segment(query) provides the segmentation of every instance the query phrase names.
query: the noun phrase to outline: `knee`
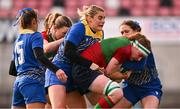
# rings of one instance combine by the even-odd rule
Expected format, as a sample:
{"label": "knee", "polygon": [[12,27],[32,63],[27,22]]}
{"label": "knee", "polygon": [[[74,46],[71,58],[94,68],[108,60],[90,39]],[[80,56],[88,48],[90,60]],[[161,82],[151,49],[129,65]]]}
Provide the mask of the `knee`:
{"label": "knee", "polygon": [[114,82],[110,80],[107,84],[104,90],[104,94],[107,96],[110,96],[113,102],[115,103],[122,99],[123,95],[123,91],[122,90],[117,82]]}
{"label": "knee", "polygon": [[115,101],[120,101],[123,97],[123,92],[121,88],[119,88],[116,90],[110,95],[108,96],[112,96]]}

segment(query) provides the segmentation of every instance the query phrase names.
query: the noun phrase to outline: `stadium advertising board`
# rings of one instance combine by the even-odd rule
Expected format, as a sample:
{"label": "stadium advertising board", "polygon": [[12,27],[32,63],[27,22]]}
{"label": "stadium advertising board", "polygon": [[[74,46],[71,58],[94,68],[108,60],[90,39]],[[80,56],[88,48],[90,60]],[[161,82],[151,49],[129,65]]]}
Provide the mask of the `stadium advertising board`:
{"label": "stadium advertising board", "polygon": [[115,18],[106,18],[106,21],[104,29],[105,31],[105,37],[108,38],[106,37],[116,36],[120,35],[119,31],[119,27],[120,23],[124,20],[133,20],[139,22],[141,27],[142,27],[142,33],[146,35],[151,41],[158,42],[180,42],[180,18],[178,17],[117,17]]}

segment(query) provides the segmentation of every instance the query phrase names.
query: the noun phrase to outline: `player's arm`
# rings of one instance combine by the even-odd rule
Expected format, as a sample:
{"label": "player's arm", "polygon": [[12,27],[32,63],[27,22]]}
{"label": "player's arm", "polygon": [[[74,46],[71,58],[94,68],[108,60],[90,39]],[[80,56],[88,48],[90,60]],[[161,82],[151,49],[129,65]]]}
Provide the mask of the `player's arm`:
{"label": "player's arm", "polygon": [[126,61],[122,66],[123,69],[129,71],[127,70],[132,70],[134,72],[138,72],[136,73],[141,72],[143,71],[146,64],[147,59],[145,58],[140,61]]}
{"label": "player's arm", "polygon": [[74,25],[72,26],[68,33],[66,38],[67,42],[66,41],[64,53],[65,55],[72,63],[82,65],[91,69],[94,70],[98,69],[100,67],[97,64],[93,63],[90,61],[86,59],[81,56],[80,55],[77,51],[77,46],[84,40],[85,28],[83,24],[79,23],[80,24]]}
{"label": "player's arm", "polygon": [[86,59],[81,56],[80,55],[77,51],[77,46],[84,40],[85,28],[83,24],[79,23],[80,24],[74,25],[72,26],[67,35],[67,39],[66,39],[67,41],[65,45],[64,55],[73,63],[77,64],[82,65],[89,68],[91,66],[92,62]]}
{"label": "player's arm", "polygon": [[47,59],[49,58],[46,58],[46,56],[44,54],[43,48],[39,47],[35,47],[33,50],[35,56],[38,61],[39,59],[39,62],[45,66],[45,67],[49,69],[55,73],[56,73],[56,75],[58,78],[59,79],[63,82],[66,82],[67,80],[67,76],[64,71],[60,69],[52,63],[50,63],[52,62]]}
{"label": "player's arm", "polygon": [[68,41],[67,42],[65,46],[65,56],[73,63],[85,66],[86,67],[91,68],[92,70],[96,70],[100,67],[99,66],[92,62],[86,59],[81,56],[80,55],[77,51],[76,47],[72,42]]}
{"label": "player's arm", "polygon": [[119,67],[120,69],[121,65],[117,59],[113,57],[108,64],[106,68],[106,75],[113,80],[119,80],[125,78],[127,78],[127,75],[122,74],[124,73],[119,72]]}
{"label": "player's arm", "polygon": [[59,45],[63,42],[64,38],[63,38],[50,42],[48,42],[48,41],[44,39],[44,41],[43,48],[45,53],[54,52],[52,51],[57,51],[59,47]]}
{"label": "player's arm", "polygon": [[46,55],[45,57],[44,52],[42,48],[40,47],[35,47],[33,50],[33,52],[37,60],[42,64],[49,69],[54,72],[57,72],[59,68],[49,61],[47,57],[46,59]]}
{"label": "player's arm", "polygon": [[17,76],[17,71],[15,65],[15,61],[13,59],[10,64],[9,73],[9,75],[16,76]]}

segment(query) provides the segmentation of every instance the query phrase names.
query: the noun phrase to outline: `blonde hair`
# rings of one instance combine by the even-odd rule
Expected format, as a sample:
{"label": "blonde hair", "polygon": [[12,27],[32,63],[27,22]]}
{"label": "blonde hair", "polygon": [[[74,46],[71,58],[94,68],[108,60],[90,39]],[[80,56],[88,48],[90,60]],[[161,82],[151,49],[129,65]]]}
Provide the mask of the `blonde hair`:
{"label": "blonde hair", "polygon": [[89,16],[93,18],[98,12],[104,12],[104,9],[98,6],[94,5],[89,5],[91,6],[83,6],[83,8],[81,11],[78,7],[78,11],[77,12],[81,19],[85,19],[86,16]]}

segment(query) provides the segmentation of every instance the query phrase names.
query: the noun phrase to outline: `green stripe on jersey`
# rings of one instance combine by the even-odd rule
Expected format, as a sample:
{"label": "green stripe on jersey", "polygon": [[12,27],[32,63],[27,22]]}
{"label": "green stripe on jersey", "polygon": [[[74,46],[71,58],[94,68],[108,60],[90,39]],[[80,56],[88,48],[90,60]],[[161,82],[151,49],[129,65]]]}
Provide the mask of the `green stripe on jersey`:
{"label": "green stripe on jersey", "polygon": [[128,38],[122,37],[113,37],[115,38],[110,38],[102,40],[100,44],[101,44],[101,48],[104,56],[106,60],[106,63],[108,63],[117,49],[118,48],[126,46],[130,44],[130,42]]}

